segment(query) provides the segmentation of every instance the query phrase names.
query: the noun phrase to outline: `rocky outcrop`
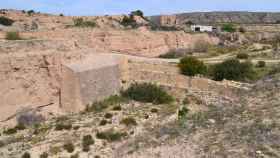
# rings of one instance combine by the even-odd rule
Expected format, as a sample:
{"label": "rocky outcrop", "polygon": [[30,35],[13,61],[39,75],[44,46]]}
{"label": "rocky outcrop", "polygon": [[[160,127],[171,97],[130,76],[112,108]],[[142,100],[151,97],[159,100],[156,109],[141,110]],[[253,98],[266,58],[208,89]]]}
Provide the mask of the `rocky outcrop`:
{"label": "rocky outcrop", "polygon": [[165,25],[181,25],[187,22],[191,22],[199,24],[203,24],[224,23],[230,23],[251,24],[261,24],[276,23],[280,21],[280,13],[258,12],[196,12],[192,13],[184,13],[180,14],[172,15],[154,16],[150,17],[152,21],[158,24]]}

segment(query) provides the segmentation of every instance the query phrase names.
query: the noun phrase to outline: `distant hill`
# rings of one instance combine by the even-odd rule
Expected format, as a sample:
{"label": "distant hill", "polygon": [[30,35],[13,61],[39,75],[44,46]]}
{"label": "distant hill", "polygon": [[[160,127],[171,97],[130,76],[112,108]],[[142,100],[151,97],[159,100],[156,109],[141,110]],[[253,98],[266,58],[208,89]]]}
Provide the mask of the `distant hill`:
{"label": "distant hill", "polygon": [[280,12],[228,12],[195,12],[191,13],[186,13],[170,15],[166,15],[152,16],[150,17],[151,21],[152,21],[157,24],[168,25],[183,24],[187,22],[190,22],[198,24],[203,24],[224,23],[230,23],[251,24],[263,24],[280,23]]}

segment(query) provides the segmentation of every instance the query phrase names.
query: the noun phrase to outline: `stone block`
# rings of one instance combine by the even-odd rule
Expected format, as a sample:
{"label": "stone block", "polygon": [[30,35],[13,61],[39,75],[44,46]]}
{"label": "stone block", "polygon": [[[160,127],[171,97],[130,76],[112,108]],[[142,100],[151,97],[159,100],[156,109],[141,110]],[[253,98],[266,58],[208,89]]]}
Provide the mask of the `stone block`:
{"label": "stone block", "polygon": [[83,61],[76,63],[68,64],[64,64],[62,70],[61,100],[61,105],[64,110],[68,112],[77,112],[81,111],[85,109],[86,105],[96,101],[100,101],[111,95],[119,93],[121,86],[121,77],[120,62],[120,58],[115,56],[103,55],[94,55]]}

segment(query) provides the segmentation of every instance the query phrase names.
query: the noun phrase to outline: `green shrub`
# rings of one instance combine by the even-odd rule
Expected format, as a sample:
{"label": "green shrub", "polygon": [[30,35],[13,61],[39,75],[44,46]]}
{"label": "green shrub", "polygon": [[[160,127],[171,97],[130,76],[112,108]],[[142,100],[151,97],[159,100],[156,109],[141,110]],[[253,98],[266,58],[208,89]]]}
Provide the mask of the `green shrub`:
{"label": "green shrub", "polygon": [[270,70],[268,74],[271,75],[272,75],[280,73],[280,64],[273,66],[271,70]]}
{"label": "green shrub", "polygon": [[107,113],[103,116],[108,119],[109,119],[113,117],[113,114],[109,113]]}
{"label": "green shrub", "polygon": [[227,32],[231,32],[229,33],[236,32],[236,29],[234,25],[232,24],[224,24],[222,27],[222,31]]}
{"label": "green shrub", "polygon": [[236,58],[241,59],[248,59],[249,57],[250,56],[246,53],[238,53],[236,56]]}
{"label": "green shrub", "polygon": [[151,111],[151,113],[158,113],[158,109],[154,108],[152,108]]}
{"label": "green shrub", "polygon": [[131,26],[133,28],[137,27],[137,23],[136,20],[135,20],[133,15],[129,15],[131,16],[124,16],[120,23],[121,25],[126,26],[124,27]]}
{"label": "green shrub", "polygon": [[240,61],[236,59],[230,59],[215,65],[213,69],[213,76],[214,80],[220,81],[224,79],[230,80],[243,81],[247,79],[251,79],[254,77],[255,73],[252,65],[250,62],[240,63]]}
{"label": "green shrub", "polygon": [[262,68],[266,66],[266,62],[264,61],[258,61],[257,65],[256,66],[260,68]]}
{"label": "green shrub", "polygon": [[31,158],[31,156],[29,152],[25,152],[21,157],[22,158]]}
{"label": "green shrub", "polygon": [[34,10],[30,10],[28,11],[27,12],[27,13],[29,16],[35,13],[35,11]]}
{"label": "green shrub", "polygon": [[127,126],[136,126],[137,124],[136,120],[132,117],[129,117],[125,118],[121,120],[121,124],[123,124]]}
{"label": "green shrub", "polygon": [[239,32],[244,33],[246,32],[246,29],[244,27],[240,27],[239,30]]}
{"label": "green shrub", "polygon": [[123,103],[128,101],[127,100],[127,99],[123,97],[116,95],[112,96],[110,96],[110,97],[102,101],[93,103],[91,106],[87,106],[85,111],[88,112],[100,112],[109,107],[110,106]]}
{"label": "green shrub", "polygon": [[130,15],[135,16],[137,16],[144,17],[144,13],[140,10],[135,10],[137,11],[132,11],[130,14]]}
{"label": "green shrub", "polygon": [[82,147],[84,152],[88,152],[90,150],[90,146],[94,144],[95,142],[91,135],[87,135],[83,137],[82,142]]}
{"label": "green shrub", "polygon": [[48,158],[49,156],[47,152],[45,152],[41,154],[40,157],[41,158]]}
{"label": "green shrub", "polygon": [[61,14],[58,15],[62,17],[65,15],[61,13]]}
{"label": "green shrub", "polygon": [[63,145],[64,151],[65,149],[68,153],[72,153],[75,149],[75,145],[74,147],[73,143],[69,142]]}
{"label": "green shrub", "polygon": [[0,16],[0,24],[6,26],[11,26],[14,22],[15,21],[11,19],[3,16]]}
{"label": "green shrub", "polygon": [[122,109],[123,108],[119,105],[115,106],[114,106],[112,110],[115,111],[121,111]]}
{"label": "green shrub", "polygon": [[17,131],[21,130],[25,130],[27,128],[22,124],[18,124],[13,128],[9,128],[3,131],[4,134],[9,135],[17,133]]}
{"label": "green shrub", "polygon": [[190,110],[185,107],[182,107],[178,112],[178,120],[180,125],[184,126],[186,122],[187,118],[187,115],[189,111]]}
{"label": "green shrub", "polygon": [[55,127],[55,130],[59,131],[64,130],[71,130],[72,128],[72,124],[70,123],[66,123],[58,122]]}
{"label": "green shrub", "polygon": [[97,132],[96,137],[96,138],[101,139],[108,140],[106,141],[112,142],[121,140],[123,137],[127,136],[127,133],[121,132],[117,132],[113,130],[110,130],[102,132]]}
{"label": "green shrub", "polygon": [[82,18],[75,18],[77,19],[73,19],[74,23],[74,26],[79,27],[96,27],[97,26],[95,22],[93,21],[84,21],[84,19]]}
{"label": "green shrub", "polygon": [[182,74],[189,76],[194,76],[198,74],[206,74],[207,70],[207,68],[205,64],[201,61],[197,59],[194,57],[185,57],[181,59],[179,64],[178,65],[180,69]]}
{"label": "green shrub", "polygon": [[162,88],[154,84],[148,83],[133,83],[128,89],[122,92],[122,95],[125,97],[132,99],[136,101],[143,102],[148,102],[156,104],[163,104],[172,102],[174,100],[172,96],[171,96]]}
{"label": "green shrub", "polygon": [[100,126],[104,126],[108,123],[107,120],[101,120],[99,124]]}
{"label": "green shrub", "polygon": [[19,33],[17,32],[7,32],[5,38],[7,40],[22,40],[22,38],[21,38]]}

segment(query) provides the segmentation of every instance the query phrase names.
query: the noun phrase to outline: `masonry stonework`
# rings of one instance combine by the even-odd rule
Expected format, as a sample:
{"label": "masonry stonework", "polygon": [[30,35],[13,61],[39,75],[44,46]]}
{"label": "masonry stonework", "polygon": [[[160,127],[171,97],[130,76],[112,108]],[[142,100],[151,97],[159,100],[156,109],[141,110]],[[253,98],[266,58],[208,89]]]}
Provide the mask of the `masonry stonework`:
{"label": "masonry stonework", "polygon": [[95,55],[86,60],[81,62],[65,65],[63,67],[61,91],[61,104],[63,109],[68,112],[76,112],[85,109],[86,105],[96,101],[100,101],[111,95],[117,94],[121,88],[121,81],[120,60],[112,56]]}

